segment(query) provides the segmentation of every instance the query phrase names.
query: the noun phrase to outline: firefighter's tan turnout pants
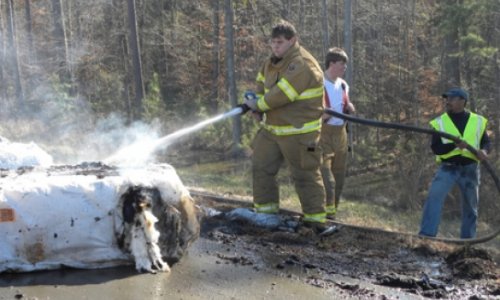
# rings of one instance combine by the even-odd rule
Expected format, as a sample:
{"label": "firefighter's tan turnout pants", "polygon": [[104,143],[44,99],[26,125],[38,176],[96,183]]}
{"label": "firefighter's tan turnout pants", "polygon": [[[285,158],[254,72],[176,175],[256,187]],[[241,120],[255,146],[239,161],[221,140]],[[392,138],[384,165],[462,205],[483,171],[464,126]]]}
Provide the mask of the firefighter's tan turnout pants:
{"label": "firefighter's tan turnout pants", "polygon": [[258,212],[269,213],[276,213],[279,209],[279,187],[277,181],[277,175],[283,162],[287,162],[301,204],[305,222],[317,222],[322,223],[326,222],[325,203],[325,193],[320,170],[322,154],[319,144],[320,132],[283,136],[277,136],[264,129],[260,129],[253,142],[253,157],[252,161],[254,206]]}
{"label": "firefighter's tan turnout pants", "polygon": [[344,184],[346,170],[348,146],[347,137],[346,125],[338,126],[333,126],[324,124],[322,127],[321,138],[321,147],[323,151],[323,163],[321,167],[321,171],[323,178],[326,194],[326,209],[328,214],[335,214],[337,208],[339,204],[340,196],[342,192]]}

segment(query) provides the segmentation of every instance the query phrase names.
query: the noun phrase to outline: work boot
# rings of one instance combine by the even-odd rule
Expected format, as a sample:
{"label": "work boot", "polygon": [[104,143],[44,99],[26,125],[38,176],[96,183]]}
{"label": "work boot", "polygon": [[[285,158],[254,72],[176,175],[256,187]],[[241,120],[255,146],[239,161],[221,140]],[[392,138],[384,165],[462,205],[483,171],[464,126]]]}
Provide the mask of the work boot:
{"label": "work boot", "polygon": [[328,213],[326,216],[327,219],[331,220],[335,220],[336,218],[336,213]]}
{"label": "work boot", "polygon": [[330,226],[324,223],[314,222],[303,222],[304,227],[310,228],[319,236],[328,236],[332,234],[338,230],[336,225],[335,227],[335,225]]}
{"label": "work boot", "polygon": [[331,220],[335,220],[335,218],[337,210],[335,206],[331,205],[327,205],[326,208],[326,218]]}

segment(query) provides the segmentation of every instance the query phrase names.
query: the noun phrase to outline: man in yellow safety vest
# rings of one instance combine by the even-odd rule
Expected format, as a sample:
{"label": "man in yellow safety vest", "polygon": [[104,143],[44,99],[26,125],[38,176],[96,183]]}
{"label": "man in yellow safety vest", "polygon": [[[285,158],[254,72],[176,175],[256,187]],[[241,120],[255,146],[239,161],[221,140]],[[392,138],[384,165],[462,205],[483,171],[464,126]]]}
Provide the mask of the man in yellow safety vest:
{"label": "man in yellow safety vest", "polygon": [[[479,192],[479,161],[486,159],[490,148],[490,141],[486,131],[487,119],[477,114],[464,110],[468,97],[467,92],[460,88],[453,88],[442,95],[446,102],[447,111],[429,123],[435,130],[448,133],[458,137],[463,141],[458,144],[448,139],[443,138],[437,134],[433,134],[431,147],[440,165],[431,185],[428,196],[424,206],[419,235],[436,237],[441,217],[441,212],[445,197],[455,184],[460,188],[462,195],[462,220],[460,238],[475,238],[478,212]],[[466,148],[467,143],[479,151],[477,157]]]}

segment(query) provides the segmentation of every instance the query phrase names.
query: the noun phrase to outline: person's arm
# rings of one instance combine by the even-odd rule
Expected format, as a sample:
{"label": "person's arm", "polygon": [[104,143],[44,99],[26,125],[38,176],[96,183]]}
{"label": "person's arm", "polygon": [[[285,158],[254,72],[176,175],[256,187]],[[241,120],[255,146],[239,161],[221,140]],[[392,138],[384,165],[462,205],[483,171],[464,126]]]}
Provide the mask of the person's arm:
{"label": "person's arm", "polygon": [[[294,102],[299,95],[305,90],[311,88],[311,82],[313,77],[315,76],[312,71],[302,59],[294,59],[288,66],[275,85],[268,90],[263,98],[260,98],[258,104],[259,110],[264,111],[275,109],[289,104]],[[321,94],[322,92],[323,84],[319,82],[317,88]]]}
{"label": "person's arm", "polygon": [[350,102],[347,102],[345,110],[347,110],[345,111],[351,114],[355,113],[356,110],[355,109],[354,104],[353,106],[352,102],[348,101]]}
{"label": "person's arm", "polygon": [[[432,137],[431,148],[434,154],[438,155],[442,155],[448,153],[458,147],[462,149],[465,148],[467,144],[464,142],[458,144],[452,143],[447,144],[443,144],[441,137],[437,134],[433,134]],[[480,144],[480,148],[477,152],[477,159],[482,160],[487,159],[489,151],[491,146],[491,142],[488,135],[486,131],[485,131],[481,139]]]}
{"label": "person's arm", "polygon": [[488,153],[490,152],[491,148],[491,142],[486,130],[485,131],[481,139],[480,144],[480,149],[485,151]]}
{"label": "person's arm", "polygon": [[442,155],[450,152],[454,150],[457,146],[453,142],[451,143],[443,144],[442,141],[441,136],[437,134],[432,134],[431,147],[432,150],[434,154],[438,155]]}
{"label": "person's arm", "polygon": [[263,120],[263,113],[258,111],[257,103],[258,99],[264,96],[265,88],[265,76],[264,78],[265,69],[266,65],[264,63],[259,70],[259,71],[256,78],[256,89],[255,93],[251,91],[249,92],[254,95],[253,99],[247,99],[246,92],[245,95],[245,105],[246,105],[250,108],[252,117],[258,121],[260,121],[259,122]]}
{"label": "person's arm", "polygon": [[265,69],[266,65],[264,63],[259,70],[259,71],[256,78],[256,94],[259,98],[264,96],[265,88],[264,84],[265,79],[264,75],[265,73]]}
{"label": "person's arm", "polygon": [[491,148],[491,142],[486,130],[485,131],[480,142],[480,149],[478,150],[478,154],[477,156],[479,160],[483,160],[487,159],[489,153]]}
{"label": "person's arm", "polygon": [[[488,158],[488,155],[490,151],[491,146],[491,142],[488,135],[486,130],[485,130],[481,138],[479,149],[477,149],[477,157],[480,161]],[[460,149],[466,148],[467,143],[463,142],[457,145]]]}
{"label": "person's arm", "polygon": [[343,113],[349,114],[353,114],[356,112],[355,107],[351,101],[350,100],[350,88],[348,84],[342,79],[343,83],[342,81],[343,98],[344,97],[346,98],[342,100],[345,101],[345,106],[343,110]]}

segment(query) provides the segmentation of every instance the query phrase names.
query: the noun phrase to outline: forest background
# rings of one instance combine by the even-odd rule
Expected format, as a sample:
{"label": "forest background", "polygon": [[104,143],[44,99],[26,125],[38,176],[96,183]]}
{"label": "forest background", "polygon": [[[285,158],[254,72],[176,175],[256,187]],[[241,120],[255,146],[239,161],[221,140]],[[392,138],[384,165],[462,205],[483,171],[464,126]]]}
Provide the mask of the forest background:
{"label": "forest background", "polygon": [[[469,109],[489,118],[489,131],[493,144],[490,161],[498,169],[500,98],[500,1],[496,0],[357,0],[192,0],[188,1],[172,0],[0,0],[0,135],[14,141],[39,143],[63,163],[103,158],[96,153],[110,153],[127,139],[161,136],[229,110],[240,102],[243,91],[252,88],[258,68],[270,54],[269,39],[272,25],[283,18],[295,24],[300,37],[300,44],[310,51],[322,65],[327,49],[334,46],[345,47],[350,57],[346,78],[351,87],[351,100],[355,103],[359,117],[426,127],[430,119],[442,111],[441,95],[448,87],[461,86],[470,92]],[[377,191],[362,192],[365,181],[353,192],[379,194],[392,199],[398,208],[420,208],[435,167],[428,136],[351,124],[350,176],[364,175],[380,184]],[[258,126],[250,117],[237,117],[208,128],[183,141],[175,150],[180,153],[196,150],[222,154],[223,159],[230,159],[239,150],[245,153]],[[481,203],[481,212],[486,220],[495,219],[500,206],[494,184],[483,176],[487,188],[482,192],[488,201]],[[459,210],[458,200],[453,197],[451,206]]]}

